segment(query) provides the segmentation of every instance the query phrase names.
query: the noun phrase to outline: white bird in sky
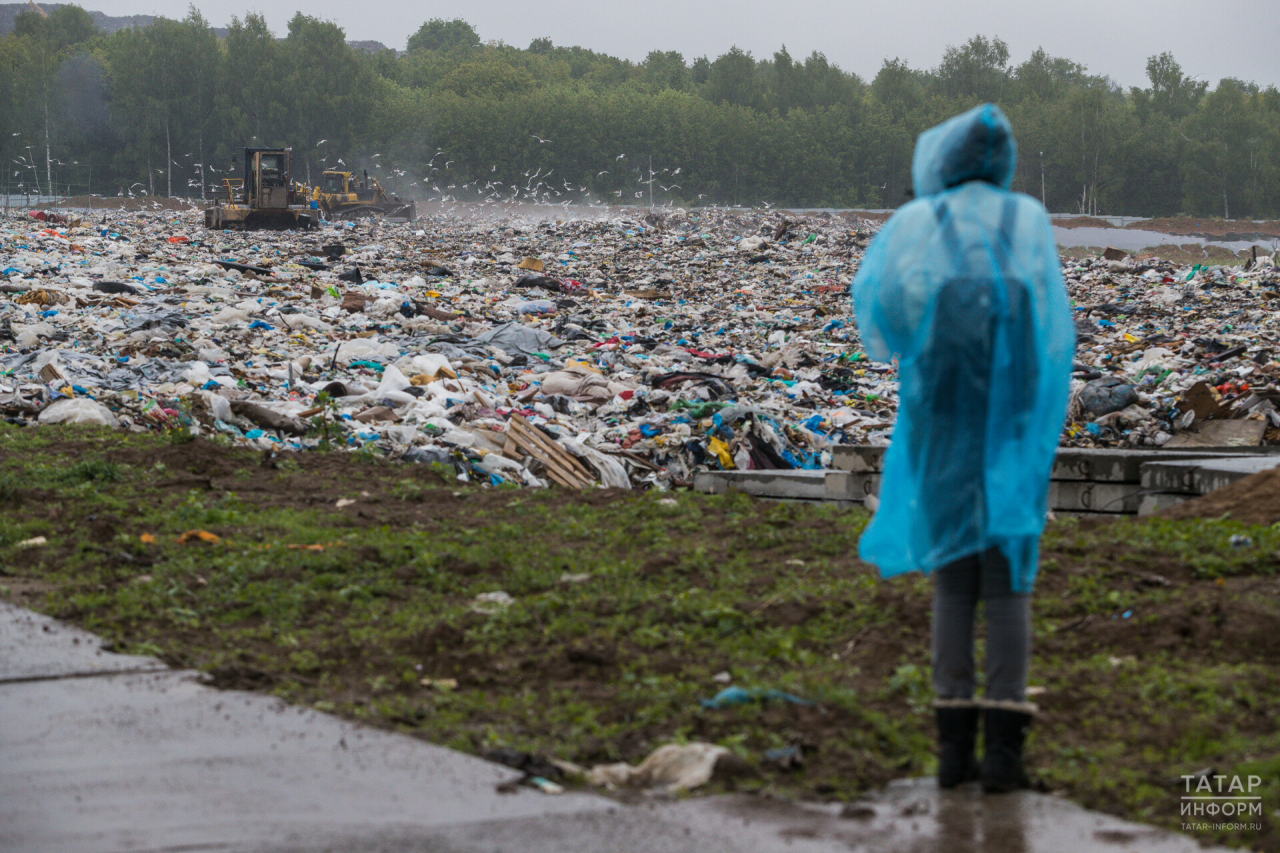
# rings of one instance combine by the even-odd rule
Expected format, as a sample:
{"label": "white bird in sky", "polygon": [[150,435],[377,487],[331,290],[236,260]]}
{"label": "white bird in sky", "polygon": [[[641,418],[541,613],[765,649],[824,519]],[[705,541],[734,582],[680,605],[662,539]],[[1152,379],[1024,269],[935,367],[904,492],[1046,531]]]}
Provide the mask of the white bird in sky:
{"label": "white bird in sky", "polygon": [[681,170],[682,167],[677,167],[672,173],[673,176],[679,174]]}
{"label": "white bird in sky", "polygon": [[673,185],[670,187],[659,185],[663,191],[669,191],[672,189],[678,189],[683,188],[678,185]]}
{"label": "white bird in sky", "polygon": [[338,164],[345,165],[345,163],[340,157],[337,162]]}
{"label": "white bird in sky", "polygon": [[604,174],[609,174],[608,170],[603,170],[597,173],[597,177],[598,177]]}
{"label": "white bird in sky", "polygon": [[624,158],[626,153],[622,153],[615,158],[615,160],[620,160]]}
{"label": "white bird in sky", "polygon": [[553,141],[549,139],[544,139],[537,136],[538,135],[531,134],[531,138],[537,139],[540,144],[544,144]]}
{"label": "white bird in sky", "polygon": [[318,142],[317,141],[317,146],[325,144],[327,141],[327,139],[323,139]]}

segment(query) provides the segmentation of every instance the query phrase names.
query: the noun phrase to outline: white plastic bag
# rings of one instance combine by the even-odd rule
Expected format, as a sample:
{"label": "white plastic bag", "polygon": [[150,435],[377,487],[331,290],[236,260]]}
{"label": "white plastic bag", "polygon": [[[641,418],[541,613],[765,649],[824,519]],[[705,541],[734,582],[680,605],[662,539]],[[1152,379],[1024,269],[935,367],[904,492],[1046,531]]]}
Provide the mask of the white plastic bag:
{"label": "white plastic bag", "polygon": [[71,423],[76,424],[93,424],[113,427],[118,425],[118,421],[112,412],[104,406],[91,399],[85,398],[68,398],[58,400],[52,403],[41,412],[38,419],[41,424]]}

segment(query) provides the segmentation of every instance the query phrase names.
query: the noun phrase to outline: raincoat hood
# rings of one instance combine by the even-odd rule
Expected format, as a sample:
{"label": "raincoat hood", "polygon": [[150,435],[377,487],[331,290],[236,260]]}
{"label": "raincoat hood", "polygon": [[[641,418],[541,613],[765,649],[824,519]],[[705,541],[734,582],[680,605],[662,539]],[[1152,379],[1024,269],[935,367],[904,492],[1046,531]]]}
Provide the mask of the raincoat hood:
{"label": "raincoat hood", "polygon": [[1001,110],[988,102],[923,132],[917,140],[912,168],[914,190],[917,198],[930,196],[969,181],[982,180],[1006,190],[1010,187],[1015,167],[1016,151],[1012,127]]}

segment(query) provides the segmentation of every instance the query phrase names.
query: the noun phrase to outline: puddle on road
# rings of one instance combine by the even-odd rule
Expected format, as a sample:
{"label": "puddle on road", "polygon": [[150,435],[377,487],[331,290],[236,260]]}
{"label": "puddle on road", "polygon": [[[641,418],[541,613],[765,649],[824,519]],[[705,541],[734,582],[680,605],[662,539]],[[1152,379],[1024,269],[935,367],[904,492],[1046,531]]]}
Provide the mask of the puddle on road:
{"label": "puddle on road", "polygon": [[1066,228],[1054,226],[1053,230],[1057,244],[1064,247],[1112,246],[1131,253],[1164,245],[1184,246],[1189,244],[1220,247],[1236,252],[1249,249],[1254,245],[1270,250],[1280,246],[1280,239],[1261,241],[1232,241],[1212,240],[1193,236],[1169,234],[1160,232],[1134,229],[1080,228]]}
{"label": "puddle on road", "polygon": [[953,791],[940,791],[932,777],[901,780],[847,805],[794,804],[741,795],[693,800],[671,807],[690,825],[750,826],[758,830],[763,826],[798,849],[833,849],[847,849],[892,853],[1128,853],[1203,853],[1207,850],[1192,837],[1094,812],[1060,797],[1028,792],[984,796],[975,782]]}

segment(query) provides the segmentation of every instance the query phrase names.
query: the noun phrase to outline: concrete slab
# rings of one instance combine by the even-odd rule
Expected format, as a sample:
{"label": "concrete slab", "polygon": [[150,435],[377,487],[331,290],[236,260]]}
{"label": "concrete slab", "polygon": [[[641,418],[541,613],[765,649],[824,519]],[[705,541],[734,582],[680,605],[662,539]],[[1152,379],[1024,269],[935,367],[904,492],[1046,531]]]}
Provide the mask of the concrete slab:
{"label": "concrete slab", "polygon": [[[1140,479],[1141,466],[1146,462],[1202,458],[1213,456],[1268,455],[1276,453],[1280,448],[1260,447],[1200,447],[1186,450],[1154,449],[1111,449],[1059,448],[1051,474],[1052,480],[1138,483]],[[884,447],[845,445],[832,450],[832,468],[858,473],[878,473],[882,471]]]}
{"label": "concrete slab", "polygon": [[1094,482],[1084,481],[1050,481],[1048,499],[1048,509],[1057,512],[1090,512],[1132,514],[1137,512],[1140,499],[1140,486],[1136,483]]}
{"label": "concrete slab", "polygon": [[761,497],[786,498],[809,500],[837,500],[842,501],[855,499],[853,476],[849,472],[829,470],[782,470],[778,471],[707,471],[695,473],[694,484],[695,491],[717,494],[736,491]]}
{"label": "concrete slab", "polygon": [[[1137,512],[1142,490],[1138,483],[1091,482],[1081,481],[1050,481],[1048,496],[1048,508],[1055,512],[1075,513],[1132,514]],[[877,473],[852,474],[852,501],[865,502],[867,496],[878,494],[882,475]],[[739,475],[734,472],[721,472],[727,480]]]}
{"label": "concrete slab", "polygon": [[1165,492],[1143,492],[1139,502],[1138,515],[1143,517],[1156,515],[1163,510],[1195,497],[1191,495]]}
{"label": "concrete slab", "polygon": [[1197,447],[1249,447],[1256,446],[1262,441],[1267,425],[1265,420],[1241,419],[1243,420],[1210,420],[1196,426],[1194,430],[1176,434],[1165,446],[1171,449]]}
{"label": "concrete slab", "polygon": [[1202,495],[1224,487],[1254,474],[1280,466],[1280,457],[1266,457],[1202,458],[1173,462],[1155,462],[1144,464],[1142,471],[1142,485],[1144,489],[1180,493],[1190,496]]}
{"label": "concrete slab", "polygon": [[113,672],[164,670],[166,666],[155,658],[115,654],[103,650],[101,638],[45,616],[0,602],[0,683],[22,680],[96,675]]}

